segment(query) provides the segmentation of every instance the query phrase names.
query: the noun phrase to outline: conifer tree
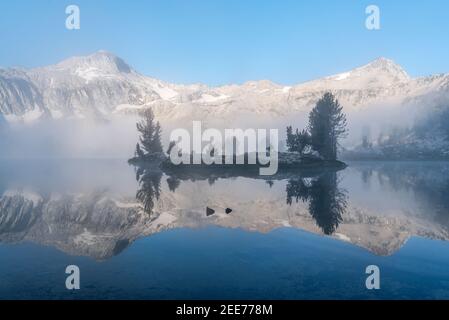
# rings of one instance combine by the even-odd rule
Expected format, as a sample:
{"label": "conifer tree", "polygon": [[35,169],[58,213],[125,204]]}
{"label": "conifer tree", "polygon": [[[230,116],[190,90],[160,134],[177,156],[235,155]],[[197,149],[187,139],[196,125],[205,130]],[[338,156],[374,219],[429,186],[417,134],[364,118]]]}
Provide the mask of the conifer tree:
{"label": "conifer tree", "polygon": [[162,152],[161,135],[161,128],[159,122],[155,121],[153,111],[150,109],[146,109],[141,113],[142,120],[136,124],[137,129],[140,134],[140,143],[136,148],[136,153],[140,152],[142,153],[144,152],[148,154]]}
{"label": "conifer tree", "polygon": [[346,116],[342,111],[342,107],[334,96],[330,92],[326,92],[323,96],[317,103],[313,110],[309,113],[309,131],[311,135],[311,141],[313,149],[319,152],[321,156],[328,160],[336,160],[337,156],[337,148],[339,139],[343,138],[347,132],[346,127]]}

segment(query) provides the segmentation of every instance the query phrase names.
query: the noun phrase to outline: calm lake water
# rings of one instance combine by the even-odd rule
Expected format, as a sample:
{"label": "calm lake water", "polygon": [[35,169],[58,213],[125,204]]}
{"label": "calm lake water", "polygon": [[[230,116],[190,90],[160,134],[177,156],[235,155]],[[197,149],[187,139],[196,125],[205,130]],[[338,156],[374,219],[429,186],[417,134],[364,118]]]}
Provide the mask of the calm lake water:
{"label": "calm lake water", "polygon": [[[346,169],[337,171],[296,172],[274,176],[271,180],[239,176],[223,178],[184,174],[176,175],[129,166],[125,160],[14,161],[2,160],[0,167],[0,299],[114,299],[197,299],[362,299],[403,299],[449,299],[449,162],[349,162]],[[81,271],[81,290],[70,291],[65,288],[66,265],[77,265]],[[365,267],[376,264],[380,269],[380,290],[366,290]]]}

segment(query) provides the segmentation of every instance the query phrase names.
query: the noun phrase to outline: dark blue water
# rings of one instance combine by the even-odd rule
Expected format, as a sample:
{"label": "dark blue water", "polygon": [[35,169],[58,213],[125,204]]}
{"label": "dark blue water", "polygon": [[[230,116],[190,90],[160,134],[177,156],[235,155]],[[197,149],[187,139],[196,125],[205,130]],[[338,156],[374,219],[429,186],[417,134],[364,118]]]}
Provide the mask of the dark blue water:
{"label": "dark blue water", "polygon": [[[277,181],[271,186],[265,181],[246,178],[219,179],[213,183],[205,181],[181,181],[174,191],[170,190],[165,175],[161,178],[159,199],[154,199],[151,213],[135,211],[135,196],[142,184],[135,180],[134,170],[119,160],[40,165],[38,170],[29,164],[18,173],[10,169],[17,164],[4,163],[0,207],[0,299],[9,299],[267,299],[449,299],[449,244],[446,240],[448,207],[445,196],[448,166],[443,163],[354,163],[336,174],[337,179],[328,185],[328,178],[293,177]],[[328,194],[338,194],[343,192],[346,203],[336,214],[341,214],[341,218],[328,219],[328,212],[322,212],[311,204],[329,200]],[[81,272],[81,289],[72,291],[65,289],[66,265],[77,265]],[[376,264],[380,269],[380,290],[368,290],[365,286],[365,267]],[[217,211],[213,216],[205,216],[202,199]],[[233,207],[233,212],[228,215],[219,211],[225,204]],[[301,190],[292,189],[300,179],[305,180]],[[101,189],[101,197],[92,200],[91,195]],[[171,220],[160,214],[169,211]],[[107,202],[118,197],[120,202]],[[293,201],[288,204],[289,191]]]}

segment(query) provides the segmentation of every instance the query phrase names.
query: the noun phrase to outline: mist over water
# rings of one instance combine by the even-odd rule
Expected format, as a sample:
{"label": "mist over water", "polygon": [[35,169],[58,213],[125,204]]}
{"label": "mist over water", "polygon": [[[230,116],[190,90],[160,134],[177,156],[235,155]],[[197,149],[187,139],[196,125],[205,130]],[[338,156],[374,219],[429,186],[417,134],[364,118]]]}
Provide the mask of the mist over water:
{"label": "mist over water", "polygon": [[[0,158],[70,158],[74,159],[83,158],[116,158],[127,159],[133,156],[138,138],[136,123],[139,119],[138,114],[113,115],[107,120],[83,119],[40,120],[30,123],[9,123],[4,119],[0,118]],[[348,120],[347,135],[341,142],[341,146],[350,149],[360,145],[363,138],[367,138],[371,143],[376,143],[380,136],[389,136],[396,130],[414,130],[418,123],[421,131],[430,132],[438,127],[438,118],[441,111],[445,109],[429,102],[426,106],[412,103],[398,105],[394,103],[368,106],[362,109],[350,108],[343,108]],[[279,151],[285,151],[286,127],[290,125],[301,130],[308,127],[308,118],[310,109],[284,116],[272,116],[265,114],[250,114],[243,112],[225,118],[216,117],[212,114],[195,117],[188,115],[180,119],[172,119],[163,114],[156,114],[156,120],[160,121],[162,128],[162,143],[165,151],[168,145],[171,131],[175,129],[182,128],[190,132],[192,137],[192,127],[193,121],[201,121],[202,130],[213,128],[220,130],[240,128],[245,129],[278,129],[279,137]]]}
{"label": "mist over water", "polygon": [[138,137],[135,127],[136,117],[125,117],[108,121],[66,120],[49,120],[28,124],[12,124],[2,130],[2,138],[0,141],[0,156],[10,158],[124,158],[132,156]]}

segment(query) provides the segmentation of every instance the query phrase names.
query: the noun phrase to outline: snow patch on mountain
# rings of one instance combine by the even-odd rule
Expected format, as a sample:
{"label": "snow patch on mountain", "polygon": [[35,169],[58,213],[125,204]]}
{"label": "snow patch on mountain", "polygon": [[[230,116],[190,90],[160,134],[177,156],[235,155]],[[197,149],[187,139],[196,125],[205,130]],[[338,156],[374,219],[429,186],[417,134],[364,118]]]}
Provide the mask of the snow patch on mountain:
{"label": "snow patch on mountain", "polygon": [[272,119],[307,114],[325,91],[332,91],[339,100],[347,114],[374,111],[381,106],[389,108],[415,106],[423,107],[434,104],[449,103],[449,74],[417,78],[411,78],[401,66],[386,58],[380,58],[360,67],[334,75],[292,86],[283,86],[267,80],[249,81],[241,85],[227,85],[216,87],[211,87],[201,84],[186,85],[169,83],[139,74],[122,59],[109,52],[100,51],[91,55],[70,58],[55,65],[28,70],[20,69],[0,69],[0,112],[8,122],[32,122],[41,119],[109,119],[113,116],[133,114],[145,108],[153,108],[158,118],[169,121],[195,119],[200,120],[221,119],[223,123],[231,122],[240,117],[247,115],[254,119],[261,117]]}

